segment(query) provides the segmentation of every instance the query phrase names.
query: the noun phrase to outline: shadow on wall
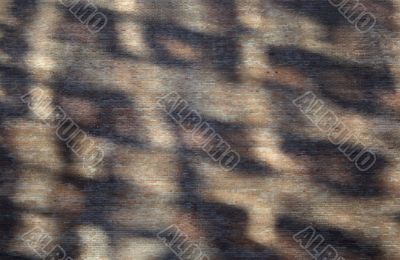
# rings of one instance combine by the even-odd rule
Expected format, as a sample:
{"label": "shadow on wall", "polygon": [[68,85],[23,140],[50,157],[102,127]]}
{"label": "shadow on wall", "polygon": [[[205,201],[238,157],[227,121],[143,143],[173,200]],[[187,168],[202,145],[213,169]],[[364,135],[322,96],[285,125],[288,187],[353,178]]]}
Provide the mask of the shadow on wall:
{"label": "shadow on wall", "polygon": [[330,58],[323,55],[292,47],[282,47],[272,46],[267,50],[267,54],[272,65],[277,68],[282,67],[287,67],[304,74],[306,77],[311,78],[318,87],[322,97],[326,98],[346,109],[351,109],[356,112],[363,114],[382,114],[388,111],[379,102],[379,96],[390,93],[394,93],[394,80],[388,66],[373,67],[351,63],[347,61]]}
{"label": "shadow on wall", "polygon": [[[237,71],[237,66],[239,63],[239,52],[236,39],[239,33],[234,31],[224,36],[208,35],[203,33],[193,32],[185,28],[169,23],[160,23],[155,21],[146,23],[146,39],[150,47],[154,50],[155,56],[155,63],[163,65],[170,65],[185,68],[183,67],[201,66],[205,67],[209,66],[218,71],[223,75],[225,79],[236,82],[240,79]],[[181,43],[188,46],[195,52],[201,52],[200,57],[197,57],[193,60],[187,60],[174,56],[173,50],[166,43],[174,44]]]}
{"label": "shadow on wall", "polygon": [[[296,243],[293,238],[294,235],[310,226],[311,226],[316,230],[316,234],[321,235],[324,239],[323,244],[330,244],[338,251],[339,255],[365,259],[382,259],[383,253],[379,245],[366,239],[333,226],[324,225],[308,222],[306,220],[296,217],[288,215],[280,215],[277,219],[276,224],[276,228],[284,239],[289,239],[288,244],[290,244],[294,247],[299,247],[301,251],[300,244]],[[317,248],[324,248],[319,246],[314,245]]]}
{"label": "shadow on wall", "polygon": [[344,27],[354,27],[354,36],[369,37],[368,32],[376,26],[383,27],[390,31],[393,31],[395,27],[394,23],[388,18],[392,15],[395,8],[393,2],[390,0],[378,1],[365,0],[367,1],[349,0],[326,0],[322,1],[318,0],[287,0],[283,1],[277,0],[271,0],[275,5],[289,11],[297,14],[306,16],[321,24],[327,29],[328,37],[326,40],[331,42],[335,42],[335,30]]}
{"label": "shadow on wall", "polygon": [[[282,150],[287,153],[295,159],[299,159],[307,164],[309,168],[308,173],[313,181],[323,185],[333,191],[344,195],[356,197],[363,197],[380,196],[385,194],[384,186],[381,182],[382,172],[386,164],[386,161],[381,154],[376,154],[377,160],[371,169],[363,172],[357,169],[355,163],[347,159],[344,154],[339,151],[337,146],[327,141],[323,141],[307,139],[291,134],[283,134],[284,140],[282,144]],[[357,150],[361,151],[361,147]],[[355,151],[357,151],[356,146]]]}

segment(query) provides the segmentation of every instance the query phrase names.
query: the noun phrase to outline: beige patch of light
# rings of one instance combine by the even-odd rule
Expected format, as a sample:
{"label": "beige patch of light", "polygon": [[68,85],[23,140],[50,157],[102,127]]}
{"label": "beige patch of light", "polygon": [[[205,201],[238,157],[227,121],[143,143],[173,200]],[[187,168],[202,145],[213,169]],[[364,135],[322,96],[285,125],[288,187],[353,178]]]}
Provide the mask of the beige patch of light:
{"label": "beige patch of light", "polygon": [[108,173],[104,166],[105,166],[105,162],[110,155],[114,155],[116,152],[116,145],[107,139],[99,137],[95,137],[87,134],[87,137],[85,142],[89,145],[93,143],[92,147],[97,149],[103,152],[104,157],[103,157],[101,162],[95,165],[92,165],[85,162],[83,157],[77,156],[80,154],[74,154],[76,162],[73,166],[76,167],[74,173],[89,179],[100,178],[104,178]]}
{"label": "beige patch of light", "polygon": [[237,3],[238,17],[239,21],[246,27],[250,28],[254,30],[258,30],[263,24],[263,17],[262,10],[259,6],[259,1],[253,1],[255,0],[250,1],[246,0],[244,1],[240,1]]}
{"label": "beige patch of light", "polygon": [[[12,64],[13,60],[12,62],[12,57],[5,51],[4,50],[0,50],[0,62],[5,63],[6,63]],[[4,36],[0,35],[0,39]],[[1,35],[1,31],[0,33]]]}
{"label": "beige patch of light", "polygon": [[[274,240],[274,236],[267,231],[274,227],[275,219],[273,209],[273,205],[267,201],[259,200],[257,198],[259,191],[265,189],[265,184],[264,187],[259,187],[247,190],[243,189],[238,191],[227,189],[215,189],[209,193],[209,199],[217,201],[224,201],[224,203],[239,208],[245,212],[248,218],[245,223],[240,223],[240,225],[247,225],[243,227],[245,232],[242,237],[243,238],[247,237],[259,243],[266,245],[272,244]],[[253,201],[250,205],[249,201]]]}
{"label": "beige patch of light", "polygon": [[0,99],[3,100],[1,99],[6,99],[7,97],[7,92],[5,88],[3,88],[0,84]]}
{"label": "beige patch of light", "polygon": [[58,152],[59,152],[56,136],[55,129],[47,127],[47,126],[40,123],[15,120],[7,123],[11,132],[13,133],[9,140],[9,144],[16,149],[15,153],[19,161],[23,163],[38,165],[44,165],[49,169],[56,171],[62,167],[62,162]]}
{"label": "beige patch of light", "polygon": [[119,33],[118,34],[121,44],[121,46],[133,55],[137,55],[144,59],[149,58],[151,51],[148,47],[148,45],[144,37],[143,26],[135,22],[127,21],[124,21],[116,23],[116,29]]}
{"label": "beige patch of light", "polygon": [[39,214],[27,213],[23,213],[20,220],[20,224],[16,226],[15,235],[15,240],[12,245],[9,249],[13,251],[24,252],[24,255],[33,256],[34,258],[38,257],[32,248],[31,248],[21,240],[20,239],[23,235],[35,229],[42,231],[43,235],[46,234],[52,238],[55,243],[59,233],[59,229],[57,226],[57,222],[54,218],[48,217],[43,216],[45,215]]}
{"label": "beige patch of light", "polygon": [[84,98],[78,97],[69,97],[63,96],[60,101],[60,105],[68,115],[70,117],[80,126],[94,126],[100,123],[100,110],[95,103],[88,100]]}
{"label": "beige patch of light", "polygon": [[273,233],[272,231],[275,225],[274,208],[269,202],[265,201],[261,201],[253,204],[248,210],[249,220],[248,231],[248,235],[250,239],[262,244],[272,246],[276,241],[275,235],[270,235]]}
{"label": "beige patch of light", "polygon": [[106,8],[125,14],[135,14],[139,13],[142,8],[141,8],[140,4],[140,0],[116,0],[112,1],[102,0],[97,0],[95,3],[100,7]]}
{"label": "beige patch of light", "polygon": [[86,225],[87,226],[80,226],[77,232],[80,238],[81,244],[82,245],[80,259],[85,260],[111,260],[112,258],[109,246],[108,247],[109,241],[107,235],[104,230],[100,229],[99,227]]}
{"label": "beige patch of light", "polygon": [[204,1],[198,0],[180,0],[182,5],[179,10],[180,17],[179,18],[180,25],[192,31],[202,33],[211,33],[216,31],[219,29],[209,22],[207,14],[207,9]]}
{"label": "beige patch of light", "polygon": [[15,3],[15,1],[9,0],[4,0],[0,1],[0,20],[3,25],[3,23],[12,26],[16,26],[19,22],[19,21],[16,17],[11,14],[13,13],[9,11],[13,3],[14,5]]}
{"label": "beige patch of light", "polygon": [[47,87],[43,85],[37,85],[32,88],[34,91],[29,94],[29,97],[31,97],[31,102],[29,107],[32,111],[35,116],[35,118],[41,120],[52,119],[54,118],[47,118],[47,115],[51,115],[51,114],[54,110],[54,106],[48,104],[52,102],[53,98],[52,91]]}
{"label": "beige patch of light", "polygon": [[119,154],[118,159],[121,164],[126,166],[116,168],[115,171],[127,181],[140,188],[145,190],[150,194],[157,194],[165,196],[173,196],[180,190],[176,184],[176,172],[178,172],[177,166],[178,158],[173,154],[163,152],[151,151],[147,150],[119,149]]}
{"label": "beige patch of light", "polygon": [[169,150],[174,149],[177,145],[177,138],[174,132],[174,126],[171,126],[168,122],[168,118],[169,116],[162,107],[157,104],[158,100],[154,99],[159,97],[148,97],[147,95],[148,104],[154,104],[155,108],[151,109],[146,109],[147,116],[143,118],[143,122],[146,130],[149,141],[152,145],[158,147],[162,147]]}
{"label": "beige patch of light", "polygon": [[134,259],[142,260],[155,260],[159,259],[163,256],[172,253],[168,247],[163,244],[161,240],[141,238],[136,238],[132,239],[126,238],[120,241],[116,250],[117,254],[114,259],[123,259],[127,256],[134,256]]}
{"label": "beige patch of light", "polygon": [[365,146],[370,146],[369,148],[381,146],[379,147],[385,147],[384,140],[379,139],[374,137],[374,132],[370,130],[372,130],[370,118],[367,118],[361,115],[355,114],[346,114],[339,118],[343,123],[346,129],[350,131],[351,135],[350,142],[356,142]]}
{"label": "beige patch of light", "polygon": [[57,8],[56,3],[50,2],[40,2],[38,5],[38,12],[36,13],[32,23],[27,29],[29,32],[28,42],[32,49],[27,55],[26,62],[36,77],[42,80],[46,79],[51,76],[51,72],[56,68],[56,61],[52,57],[52,53],[56,51],[57,44],[55,44],[52,38],[54,34],[55,26],[62,15]]}
{"label": "beige patch of light", "polygon": [[15,196],[13,200],[16,204],[29,209],[38,208],[44,209],[52,207],[52,197],[51,195],[56,187],[57,181],[56,183],[55,174],[47,171],[46,174],[38,171],[25,171],[24,174],[24,178],[21,178],[17,185]]}
{"label": "beige patch of light", "polygon": [[[206,84],[202,85],[202,93],[200,100],[194,100],[192,104],[199,108],[200,114],[205,118],[217,119],[222,122],[234,122],[247,123],[261,125],[267,122],[269,118],[261,116],[256,120],[254,116],[256,113],[260,115],[267,112],[267,108],[262,90],[257,86],[247,85],[243,86],[235,85],[235,86],[224,84],[224,82],[219,80],[213,84]],[[211,95],[203,94],[203,90],[206,93],[212,93]]]}
{"label": "beige patch of light", "polygon": [[289,156],[284,153],[281,148],[281,140],[277,134],[273,131],[268,129],[259,128],[250,130],[250,134],[254,140],[257,145],[252,148],[252,152],[256,157],[265,162],[273,168],[283,172],[292,171],[290,172],[303,171],[306,169],[303,165],[298,164],[297,160],[294,160]]}
{"label": "beige patch of light", "polygon": [[174,57],[183,61],[190,62],[195,62],[201,59],[202,55],[200,48],[196,49],[189,45],[181,41],[168,38],[162,36],[159,40],[164,46],[168,51],[170,55]]}

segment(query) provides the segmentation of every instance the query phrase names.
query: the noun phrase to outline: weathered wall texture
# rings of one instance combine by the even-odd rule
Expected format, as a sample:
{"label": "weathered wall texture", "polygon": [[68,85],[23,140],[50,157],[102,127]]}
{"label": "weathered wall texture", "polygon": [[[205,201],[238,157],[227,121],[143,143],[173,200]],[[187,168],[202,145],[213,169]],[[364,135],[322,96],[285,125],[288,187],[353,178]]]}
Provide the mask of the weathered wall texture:
{"label": "weathered wall texture", "polygon": [[[0,0],[0,259],[39,259],[49,253],[54,255],[53,259],[178,259],[177,242],[169,247],[156,235],[173,224],[187,241],[181,245],[181,250],[191,245],[202,252],[202,259],[313,259],[307,250],[317,256],[328,244],[334,248],[332,255],[323,259],[334,259],[336,254],[344,259],[400,259],[400,127],[400,89],[399,0],[365,0],[360,2],[377,20],[368,32],[362,32],[327,0],[119,0],[90,2],[107,18],[107,25],[94,34],[66,8],[73,1],[27,0]],[[179,116],[177,108],[169,115],[158,103],[159,98],[175,92],[240,155],[240,163],[231,171],[227,171],[201,148],[204,137],[183,130],[171,117]],[[344,144],[372,150],[377,160],[368,171],[361,171],[330,141],[329,132],[320,130],[302,111],[309,100],[297,107],[291,102],[308,91],[329,111],[339,119],[350,134]],[[57,106],[78,125],[85,140],[79,149],[88,148],[91,141],[104,155],[96,165],[87,167],[84,159],[56,134],[67,129],[51,127],[47,121],[57,120],[53,113],[45,120],[39,116],[53,111]],[[324,245],[315,248],[317,242],[305,249],[292,236],[310,226],[324,238]],[[174,106],[171,96],[163,104],[170,108]],[[307,233],[301,242],[305,245],[310,237]],[[191,257],[179,256],[183,259],[197,259],[195,252]],[[29,92],[25,103],[20,97]],[[59,245],[57,257],[52,248]],[[43,97],[51,102],[44,106]]]}

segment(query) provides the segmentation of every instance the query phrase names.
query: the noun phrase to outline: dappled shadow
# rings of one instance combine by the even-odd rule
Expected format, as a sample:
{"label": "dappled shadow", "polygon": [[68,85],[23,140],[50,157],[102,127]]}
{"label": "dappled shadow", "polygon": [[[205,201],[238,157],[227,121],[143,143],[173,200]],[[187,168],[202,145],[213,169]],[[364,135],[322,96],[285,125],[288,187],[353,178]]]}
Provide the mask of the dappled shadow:
{"label": "dappled shadow", "polygon": [[[146,38],[150,47],[154,49],[155,56],[155,60],[158,64],[178,66],[179,67],[196,67],[200,65],[213,68],[220,72],[226,79],[233,81],[238,81],[239,77],[237,73],[237,68],[239,61],[239,53],[236,41],[238,32],[234,31],[225,36],[219,35],[207,35],[203,33],[193,32],[189,30],[173,24],[159,23],[150,20],[146,25]],[[185,45],[193,51],[188,51],[189,60],[174,56],[171,52],[171,48],[181,48]]]}
{"label": "dappled shadow", "polygon": [[26,25],[32,21],[32,17],[35,12],[36,1],[11,1],[9,9],[4,11],[9,12],[10,17],[19,21],[13,24],[4,21],[0,22],[0,51],[2,52],[3,58],[0,64],[0,83],[1,87],[0,114],[0,131],[1,135],[0,158],[0,231],[1,235],[0,244],[0,258],[5,259],[38,259],[32,257],[24,256],[10,252],[9,248],[18,237],[17,234],[18,228],[21,224],[22,210],[16,204],[14,198],[19,182],[22,177],[21,170],[21,163],[15,154],[16,150],[10,139],[14,136],[7,125],[10,120],[24,119],[28,115],[28,110],[20,101],[20,96],[26,93],[31,83],[31,79],[23,61],[28,50],[28,46],[25,38],[25,34]]}
{"label": "dappled shadow", "polygon": [[213,243],[221,252],[221,259],[282,259],[275,251],[263,245],[252,240],[245,235],[249,220],[248,214],[242,209],[236,207],[218,203],[213,203],[205,202],[197,206],[197,213],[201,218],[199,221],[206,226],[206,231],[209,237],[213,238]]}
{"label": "dappled shadow", "polygon": [[[135,1],[97,2],[97,10],[107,16],[107,27],[94,35],[61,3],[52,4],[17,0],[8,2],[0,18],[0,168],[0,205],[0,259],[35,259],[33,251],[15,241],[26,226],[43,225],[71,258],[93,257],[119,259],[181,259],[156,236],[168,226],[182,224],[194,244],[202,240],[208,244],[201,249],[212,259],[292,259],[293,253],[285,245],[297,252],[301,249],[291,237],[310,224],[332,245],[348,259],[381,259],[387,255],[393,259],[400,255],[398,243],[381,232],[375,236],[362,235],[370,218],[382,217],[383,225],[399,224],[399,216],[384,217],[377,204],[392,205],[396,197],[387,179],[397,167],[395,148],[382,147],[381,139],[390,139],[387,135],[374,139],[375,119],[379,118],[388,122],[399,115],[382,97],[396,95],[396,71],[381,55],[383,45],[373,43],[372,33],[362,35],[327,1],[261,1],[272,9],[253,13],[245,8],[258,5],[231,0],[213,1]],[[363,128],[377,159],[372,169],[362,172],[321,133],[291,101],[310,90],[339,115],[345,115],[352,126]],[[40,104],[28,108],[19,98],[35,87],[42,87],[51,98],[48,110],[59,106],[84,134],[104,152],[104,158],[93,170],[82,167],[86,161],[57,136],[57,131],[40,120],[35,112]],[[171,117],[182,112],[167,113],[157,106],[157,98],[173,91],[180,92],[209,125],[240,157],[240,162],[230,171],[226,171],[218,160],[209,156],[203,146],[205,137],[183,129]],[[326,192],[315,195],[322,201],[328,197],[340,200],[348,208],[357,208],[344,218],[355,227],[327,223],[321,218],[319,222],[309,223],[297,208],[307,209],[310,203],[301,200],[289,214],[279,212],[287,194],[294,197],[308,196],[310,190]],[[303,28],[322,26],[321,34],[311,41],[288,42],[279,35],[281,29],[268,24],[283,12]],[[370,61],[379,58],[380,63],[354,61],[347,56],[327,50],[342,41],[340,29],[349,33],[350,44]],[[364,2],[367,7],[391,17],[395,15],[392,1]],[[396,30],[390,18],[378,21],[377,28],[385,32]],[[264,63],[250,69],[249,65],[258,54]],[[361,216],[358,208],[370,207],[373,214]],[[345,141],[359,153],[364,145]],[[23,168],[41,172],[41,177],[24,173]],[[59,13],[46,21],[46,8]],[[327,211],[324,217],[334,223],[336,216]],[[33,185],[26,180],[31,177],[44,179]],[[34,28],[34,18],[43,19],[43,24]],[[24,185],[32,186],[34,191],[29,194]],[[63,125],[58,131],[67,131],[68,126]],[[26,145],[32,149],[22,154]],[[265,229],[273,233],[259,233]]]}
{"label": "dappled shadow", "polygon": [[[137,128],[138,124],[135,120],[134,105],[131,100],[122,92],[105,89],[100,91],[97,86],[92,86],[67,79],[59,82],[55,85],[55,90],[59,95],[56,99],[56,104],[59,104],[72,114],[77,106],[67,107],[66,104],[71,103],[77,105],[82,105],[82,109],[90,108],[92,111],[81,111],[81,113],[88,112],[86,117],[80,118],[75,111],[76,117],[72,116],[81,126],[89,134],[100,137],[110,139],[116,143],[130,145],[139,145],[138,139],[135,135],[133,128],[129,129],[132,124]],[[116,124],[123,120],[129,120],[121,122],[131,131],[123,131],[127,133],[123,133],[116,128]]]}
{"label": "dappled shadow", "polygon": [[208,240],[218,251],[216,254],[218,259],[281,259],[278,253],[274,250],[254,241],[246,235],[248,227],[249,217],[245,210],[238,207],[217,202],[211,202],[204,199],[199,191],[204,184],[194,169],[183,160],[182,175],[180,182],[183,192],[182,196],[179,201],[182,208],[196,217],[199,227],[206,235]]}
{"label": "dappled shadow", "polygon": [[[386,164],[382,155],[377,154],[377,160],[371,168],[366,171],[361,171],[356,167],[355,163],[346,158],[344,154],[339,151],[338,147],[327,141],[309,140],[300,138],[300,137],[287,134],[282,144],[282,149],[286,152],[308,164],[310,170],[309,175],[316,183],[320,183],[339,193],[350,196],[364,196],[366,197],[384,195],[385,191],[380,181],[383,168]],[[350,149],[354,151],[351,155],[357,154],[362,151],[362,147]],[[351,145],[349,142],[344,145]]]}
{"label": "dappled shadow", "polygon": [[[315,246],[317,252],[324,248],[324,245],[331,245],[338,251],[339,255],[349,257],[350,259],[354,259],[354,257],[362,257],[362,259],[380,259],[383,257],[383,253],[379,245],[372,242],[366,239],[334,226],[327,225],[323,225],[306,221],[305,219],[301,219],[294,216],[286,215],[282,215],[277,218],[276,227],[284,236],[289,235],[291,237],[311,226],[315,229],[316,232],[314,236],[307,236],[307,238],[314,238],[318,235],[321,235],[324,239],[322,245],[312,245],[310,248],[310,252]],[[297,243],[293,240],[289,242],[296,246],[300,247],[300,244],[295,244]],[[307,243],[307,241],[302,241],[303,243]]]}
{"label": "dappled shadow", "polygon": [[313,80],[318,87],[322,97],[326,98],[347,109],[352,109],[359,113],[368,114],[387,114],[388,110],[379,102],[378,97],[385,94],[394,93],[394,80],[387,66],[374,67],[356,64],[348,61],[329,58],[317,53],[313,53],[300,49],[289,47],[270,47],[267,54],[273,65],[277,67],[288,67],[305,74],[305,76]]}
{"label": "dappled shadow", "polygon": [[[303,0],[287,0],[283,1],[277,0],[272,0],[273,4],[285,10],[292,12],[296,15],[300,15],[308,17],[325,27],[327,33],[327,37],[320,37],[325,41],[338,42],[336,31],[342,28],[346,28],[354,31],[354,37],[369,38],[368,34],[375,26],[393,31],[395,27],[394,23],[386,16],[393,12],[394,6],[393,1],[389,0],[381,1],[378,2],[369,0],[363,1],[357,1],[353,0],[347,1],[335,1]],[[367,18],[362,16],[367,14],[371,16]],[[367,20],[371,18],[371,22]]]}

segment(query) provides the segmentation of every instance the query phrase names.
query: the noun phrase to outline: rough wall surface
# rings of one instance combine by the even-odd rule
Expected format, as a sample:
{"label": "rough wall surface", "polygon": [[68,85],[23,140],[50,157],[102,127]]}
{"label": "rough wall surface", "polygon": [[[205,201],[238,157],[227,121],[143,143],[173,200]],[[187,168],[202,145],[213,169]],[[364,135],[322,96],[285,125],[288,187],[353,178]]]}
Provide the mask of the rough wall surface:
{"label": "rough wall surface", "polygon": [[0,259],[186,259],[356,259],[400,260],[400,93],[399,0],[374,0],[352,1],[329,0],[94,0],[0,0]]}

